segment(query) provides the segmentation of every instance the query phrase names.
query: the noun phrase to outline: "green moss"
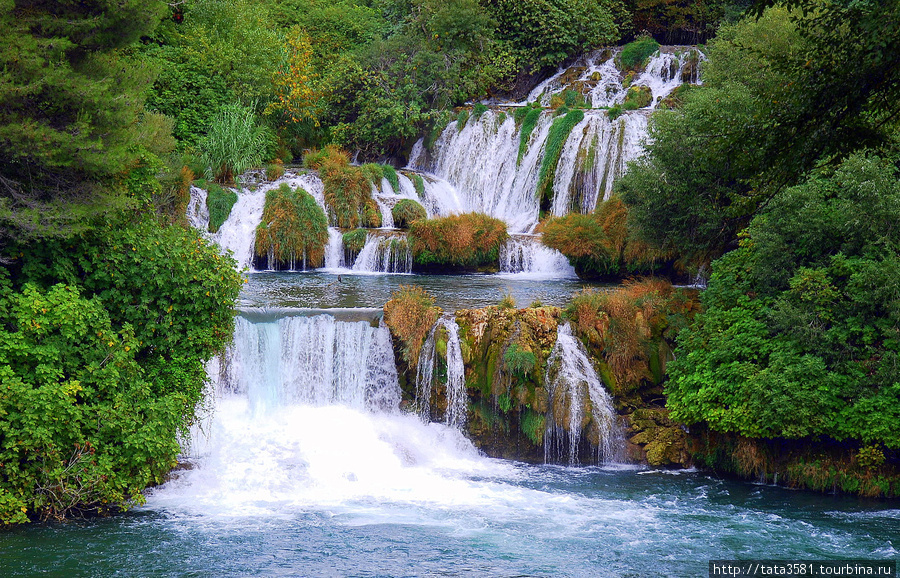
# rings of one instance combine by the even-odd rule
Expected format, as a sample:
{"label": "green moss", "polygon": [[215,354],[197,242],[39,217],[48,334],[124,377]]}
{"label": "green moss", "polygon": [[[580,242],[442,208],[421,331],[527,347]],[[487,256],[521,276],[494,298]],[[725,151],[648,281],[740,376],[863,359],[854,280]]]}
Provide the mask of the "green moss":
{"label": "green moss", "polygon": [[457,130],[462,131],[466,124],[469,118],[469,113],[468,109],[463,109],[459,111],[459,112],[456,118]]}
{"label": "green moss", "polygon": [[544,434],[546,427],[545,416],[530,409],[526,409],[521,413],[520,424],[520,429],[529,441],[536,446],[543,446]]}
{"label": "green moss", "polygon": [[449,111],[442,111],[435,116],[430,129],[424,138],[424,145],[427,150],[432,150],[435,143],[450,121],[451,117]]}
{"label": "green moss", "polygon": [[419,203],[410,199],[402,199],[396,203],[392,209],[392,214],[395,226],[399,228],[408,228],[410,224],[416,221],[422,220],[427,218],[427,213],[424,207]]}
{"label": "green moss", "polygon": [[525,154],[530,137],[542,113],[542,109],[538,108],[517,109],[517,117],[520,110],[525,110],[520,131],[520,141],[517,161],[518,165],[521,161]]}
{"label": "green moss", "polygon": [[640,108],[644,108],[652,104],[652,90],[646,86],[633,86],[628,89],[624,102],[621,107],[625,110],[635,110]]}
{"label": "green moss", "polygon": [[584,119],[584,113],[581,109],[568,112],[563,116],[554,120],[548,136],[538,178],[538,195],[546,204],[552,197],[552,185],[556,172],[556,168],[562,151],[563,145],[574,127]]}
{"label": "green moss", "polygon": [[415,191],[419,198],[424,198],[425,193],[425,189],[423,177],[421,175],[413,173],[410,177],[414,185]]}
{"label": "green moss", "polygon": [[567,89],[562,92],[563,101],[565,106],[571,109],[576,108],[590,108],[583,94],[575,90]]}
{"label": "green moss", "polygon": [[620,104],[616,104],[607,110],[607,115],[610,120],[613,121],[620,117],[624,112]]}
{"label": "green moss", "polygon": [[225,189],[214,183],[209,183],[207,193],[207,205],[209,212],[209,222],[208,229],[210,233],[216,233],[229,216],[234,204],[238,201],[238,197],[237,193],[229,189]]}
{"label": "green moss", "polygon": [[386,164],[381,165],[383,178],[385,178],[391,185],[395,194],[399,193],[400,189],[399,180],[396,170],[393,166]]}
{"label": "green moss", "polygon": [[482,114],[488,110],[488,107],[480,103],[474,105],[472,116],[476,120],[478,120]]}
{"label": "green moss", "polygon": [[650,36],[643,36],[624,46],[618,58],[619,63],[624,70],[636,70],[644,67],[649,57],[659,49],[659,43]]}
{"label": "green moss", "polygon": [[530,372],[535,372],[537,364],[537,359],[533,352],[523,348],[517,343],[512,343],[507,349],[503,357],[503,365],[505,370],[510,373],[527,377]]}

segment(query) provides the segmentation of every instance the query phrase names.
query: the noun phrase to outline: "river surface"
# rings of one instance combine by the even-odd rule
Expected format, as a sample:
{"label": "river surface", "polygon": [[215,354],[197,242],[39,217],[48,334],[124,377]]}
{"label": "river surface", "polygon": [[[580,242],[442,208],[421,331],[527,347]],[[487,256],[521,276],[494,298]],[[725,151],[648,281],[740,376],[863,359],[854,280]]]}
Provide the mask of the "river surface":
{"label": "river surface", "polygon": [[[702,472],[654,470],[626,464],[578,467],[523,464],[483,457],[460,432],[443,424],[427,423],[397,407],[397,388],[386,329],[372,327],[372,322],[322,315],[320,310],[307,317],[284,319],[243,315],[231,357],[231,377],[210,387],[210,402],[183,458],[192,468],[178,471],[170,482],[147,492],[147,503],[125,514],[106,519],[32,525],[0,534],[0,576],[613,576],[617,577],[706,576],[709,559],[896,559],[900,554],[900,503],[819,494],[720,479]],[[399,284],[423,285],[446,310],[492,304],[509,292],[521,307],[536,299],[559,306],[582,285],[574,280],[549,281],[497,276],[341,275],[314,273],[251,273],[242,300],[243,308],[377,308]],[[299,366],[291,360],[313,349],[327,353],[308,356]],[[316,358],[334,359],[328,367],[316,369]]]}

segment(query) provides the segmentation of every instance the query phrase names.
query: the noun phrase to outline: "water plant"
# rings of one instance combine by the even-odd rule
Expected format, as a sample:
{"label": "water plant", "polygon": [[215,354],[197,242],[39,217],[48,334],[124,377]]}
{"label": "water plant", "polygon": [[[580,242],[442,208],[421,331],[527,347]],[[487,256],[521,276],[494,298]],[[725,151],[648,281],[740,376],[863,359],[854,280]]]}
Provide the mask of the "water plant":
{"label": "water plant", "polygon": [[659,49],[659,43],[650,36],[641,36],[632,42],[625,45],[618,57],[618,61],[623,70],[636,70],[645,67],[648,58]]}
{"label": "water plant", "polygon": [[467,213],[435,219],[419,220],[410,224],[410,242],[416,264],[425,266],[434,265],[464,267],[475,267],[489,265],[494,265],[498,262],[500,246],[507,238],[506,224],[501,220],[479,213]]}
{"label": "water plant", "polygon": [[515,115],[517,122],[521,121],[519,150],[518,152],[517,163],[520,163],[525,154],[530,137],[542,113],[542,109],[538,107],[528,107],[517,109]]}
{"label": "water plant", "polygon": [[427,218],[427,213],[424,207],[419,203],[410,199],[402,199],[394,205],[391,211],[395,226],[399,228],[408,228],[410,224],[416,221],[422,220]]}
{"label": "water plant", "polygon": [[426,337],[441,314],[441,309],[435,306],[435,299],[426,290],[419,286],[409,285],[402,285],[392,293],[391,298],[384,306],[384,320],[394,336],[400,339],[402,356],[407,363],[408,367],[415,368],[418,363],[419,354]]}
{"label": "water plant", "polygon": [[477,121],[481,116],[481,115],[489,110],[487,106],[481,103],[476,103],[473,108],[472,117],[474,119]]}
{"label": "water plant", "polygon": [[327,220],[324,213],[310,194],[301,188],[293,189],[285,183],[278,188],[267,192],[261,223],[257,228],[254,249],[257,257],[276,261],[267,263],[269,268],[277,268],[286,264],[301,262],[306,267],[320,267],[324,261],[325,247],[328,241]]}
{"label": "water plant", "polygon": [[584,110],[576,109],[554,120],[547,139],[539,173],[537,191],[538,197],[542,199],[542,204],[547,204],[552,198],[552,185],[563,146],[573,128],[584,119]]}
{"label": "water plant", "polygon": [[464,128],[469,118],[469,113],[468,109],[461,109],[457,115],[456,120],[457,130],[460,131]]}
{"label": "water plant", "polygon": [[318,170],[323,182],[325,202],[336,225],[345,228],[355,228],[359,226],[368,226],[377,227],[381,226],[381,214],[371,195],[372,180],[384,173],[381,165],[375,165],[359,167],[350,165],[349,154],[334,145],[328,145],[322,149],[308,153],[304,158],[304,166]]}
{"label": "water plant", "polygon": [[383,164],[379,166],[381,166],[383,178],[389,182],[393,189],[394,193],[399,193],[400,189],[399,178],[395,168],[391,165],[387,164]]}
{"label": "water plant", "polygon": [[208,229],[210,233],[217,233],[222,224],[226,221],[234,205],[238,199],[237,193],[231,189],[225,189],[215,183],[209,183],[207,186],[207,205],[209,213],[209,222]]}
{"label": "water plant", "polygon": [[425,192],[425,188],[424,181],[422,176],[416,173],[410,174],[410,179],[412,180],[416,193],[420,199],[424,197]]}

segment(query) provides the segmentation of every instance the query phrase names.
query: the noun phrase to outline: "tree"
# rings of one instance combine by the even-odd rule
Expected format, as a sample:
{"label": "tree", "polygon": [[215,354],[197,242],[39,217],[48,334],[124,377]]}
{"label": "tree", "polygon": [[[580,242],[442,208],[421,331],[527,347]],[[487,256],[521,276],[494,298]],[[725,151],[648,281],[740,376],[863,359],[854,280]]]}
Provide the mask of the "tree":
{"label": "tree", "polygon": [[[61,234],[83,225],[86,216],[124,205],[127,201],[111,191],[110,179],[132,167],[137,155],[134,148],[138,119],[143,107],[143,94],[155,75],[150,66],[123,55],[120,49],[153,30],[167,6],[158,0],[89,0],[76,3],[57,1],[22,4],[3,2],[0,6],[0,26],[4,31],[4,41],[0,47],[0,172],[0,228],[9,236],[14,229],[19,234]],[[67,205],[71,200],[79,203],[79,210]]]}

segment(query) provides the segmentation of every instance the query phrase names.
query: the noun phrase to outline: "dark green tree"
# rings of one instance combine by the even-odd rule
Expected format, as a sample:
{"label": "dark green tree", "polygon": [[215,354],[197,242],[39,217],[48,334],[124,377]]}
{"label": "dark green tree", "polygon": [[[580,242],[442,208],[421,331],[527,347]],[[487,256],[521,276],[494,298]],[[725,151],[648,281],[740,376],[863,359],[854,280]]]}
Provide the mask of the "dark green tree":
{"label": "dark green tree", "polygon": [[120,50],[154,29],[167,8],[164,2],[139,0],[89,0],[78,3],[57,1],[15,3],[11,1],[0,3],[0,23],[5,35],[0,47],[0,200],[0,226],[8,236],[13,229],[19,234],[42,235],[59,234],[84,225],[86,216],[125,205],[126,199],[114,193],[113,179],[133,166],[139,154],[134,147],[146,89],[155,74],[151,67],[123,55]]}

